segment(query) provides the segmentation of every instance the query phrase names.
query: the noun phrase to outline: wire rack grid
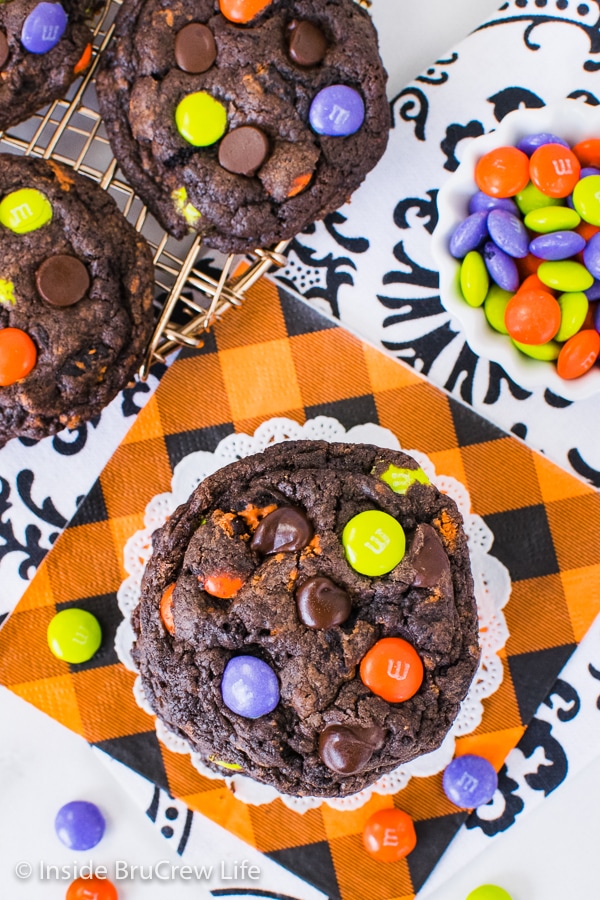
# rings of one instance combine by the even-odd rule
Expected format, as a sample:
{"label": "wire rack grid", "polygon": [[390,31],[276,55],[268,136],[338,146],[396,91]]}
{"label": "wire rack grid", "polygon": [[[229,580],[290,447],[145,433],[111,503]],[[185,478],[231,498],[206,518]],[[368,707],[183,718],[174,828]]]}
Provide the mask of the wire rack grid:
{"label": "wire rack grid", "polygon": [[249,264],[240,275],[235,273],[242,258],[203,249],[201,237],[195,234],[178,241],[166,234],[125,180],[112,153],[98,109],[94,85],[94,77],[102,52],[112,38],[115,17],[121,4],[119,0],[109,0],[94,21],[92,61],[84,76],[74,83],[65,99],[58,100],[20,125],[0,134],[0,151],[55,160],[96,181],[111,194],[126,217],[151,245],[154,260],[156,323],[139,375],[145,380],[153,362],[162,362],[179,346],[202,347],[204,333],[228,310],[241,306],[245,291],[271,267],[285,265],[283,252],[288,242],[283,241],[271,248],[258,249],[249,255]]}

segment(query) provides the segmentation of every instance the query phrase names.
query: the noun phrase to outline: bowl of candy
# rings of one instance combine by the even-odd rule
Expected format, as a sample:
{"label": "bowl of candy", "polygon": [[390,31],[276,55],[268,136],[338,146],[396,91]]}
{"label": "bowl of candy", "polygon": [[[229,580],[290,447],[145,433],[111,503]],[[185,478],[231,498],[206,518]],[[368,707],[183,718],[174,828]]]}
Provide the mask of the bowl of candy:
{"label": "bowl of candy", "polygon": [[505,116],[496,130],[473,140],[465,149],[460,165],[438,194],[438,222],[433,237],[433,252],[440,276],[440,302],[460,324],[472,351],[500,364],[514,381],[527,388],[545,387],[568,400],[584,399],[600,391],[600,109],[572,99],[542,108],[517,110]]}

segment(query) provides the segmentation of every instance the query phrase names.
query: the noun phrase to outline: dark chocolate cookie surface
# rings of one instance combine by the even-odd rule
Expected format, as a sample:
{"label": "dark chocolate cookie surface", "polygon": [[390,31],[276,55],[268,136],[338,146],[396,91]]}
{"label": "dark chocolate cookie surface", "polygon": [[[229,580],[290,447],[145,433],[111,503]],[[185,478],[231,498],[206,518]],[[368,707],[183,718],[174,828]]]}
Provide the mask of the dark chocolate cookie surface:
{"label": "dark chocolate cookie surface", "polygon": [[96,83],[101,110],[114,153],[131,184],[168,232],[180,238],[189,230],[201,232],[206,245],[226,251],[243,252],[290,237],[343,204],[378,160],[386,147],[390,116],[385,92],[386,76],[379,57],[376,33],[367,13],[351,0],[271,0],[249,21],[236,22],[236,10],[245,8],[244,2],[200,0],[125,0],[117,21],[115,38],[104,55]]}
{"label": "dark chocolate cookie surface", "polygon": [[141,601],[132,617],[137,638],[134,654],[148,699],[159,717],[216,771],[235,769],[289,794],[340,797],[356,792],[399,765],[439,746],[456,716],[479,662],[478,628],[469,557],[461,518],[453,501],[433,487],[415,461],[405,454],[369,446],[302,441],[282,444],[238,462],[207,478],[153,537],[153,553],[144,576]]}
{"label": "dark chocolate cookie surface", "polygon": [[151,333],[154,268],[147,243],[123,217],[112,198],[95,183],[53,162],[0,154],[0,445],[17,436],[40,438],[93,417],[128,383],[139,365]]}
{"label": "dark chocolate cookie surface", "polygon": [[9,0],[0,5],[0,130],[4,130],[22,121],[47,104],[64,96],[69,86],[87,67],[91,59],[91,45],[92,35],[87,21],[86,4],[81,0],[62,0],[56,3],[45,0]]}

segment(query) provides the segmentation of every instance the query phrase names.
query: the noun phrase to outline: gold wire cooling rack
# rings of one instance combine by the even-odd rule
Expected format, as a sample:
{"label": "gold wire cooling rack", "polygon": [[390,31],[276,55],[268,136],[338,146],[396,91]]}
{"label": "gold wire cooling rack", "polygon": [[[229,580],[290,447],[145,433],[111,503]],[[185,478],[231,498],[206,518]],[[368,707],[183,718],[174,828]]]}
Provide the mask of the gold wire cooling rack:
{"label": "gold wire cooling rack", "polygon": [[153,362],[162,362],[179,346],[202,346],[202,336],[227,310],[241,306],[245,291],[271,267],[285,265],[284,251],[287,242],[283,241],[271,248],[258,249],[249,255],[250,264],[240,275],[235,274],[237,258],[201,249],[201,239],[198,235],[181,240],[174,240],[161,228],[124,179],[113,156],[97,107],[94,85],[94,76],[101,53],[111,39],[120,0],[109,0],[95,21],[92,62],[84,77],[73,85],[66,99],[56,101],[47,109],[7,132],[0,132],[0,151],[56,160],[95,180],[112,195],[125,216],[146,239],[152,248],[155,268],[157,322],[139,374],[145,380]]}

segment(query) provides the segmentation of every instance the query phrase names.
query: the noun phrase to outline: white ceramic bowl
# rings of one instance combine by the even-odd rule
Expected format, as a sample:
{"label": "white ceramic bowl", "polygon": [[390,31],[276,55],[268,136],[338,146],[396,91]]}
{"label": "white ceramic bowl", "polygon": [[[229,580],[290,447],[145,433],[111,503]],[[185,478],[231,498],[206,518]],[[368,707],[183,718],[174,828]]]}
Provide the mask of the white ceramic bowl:
{"label": "white ceramic bowl", "polygon": [[474,180],[475,165],[484,154],[495,148],[506,145],[516,145],[524,136],[542,132],[550,132],[566,140],[571,146],[584,139],[600,136],[600,109],[575,100],[566,100],[540,109],[522,109],[508,114],[494,131],[475,139],[466,147],[459,167],[449,178],[438,194],[438,224],[433,235],[433,253],[440,275],[440,295],[442,304],[461,325],[467,341],[474,352],[500,364],[514,381],[526,388],[546,387],[556,394],[570,400],[584,399],[600,391],[600,368],[596,365],[580,378],[568,380],[559,377],[554,363],[535,360],[524,355],[514,347],[508,336],[498,333],[489,326],[482,308],[473,308],[464,301],[459,288],[459,262],[448,252],[450,237],[457,226],[468,214],[468,203],[471,196],[478,190]]}

